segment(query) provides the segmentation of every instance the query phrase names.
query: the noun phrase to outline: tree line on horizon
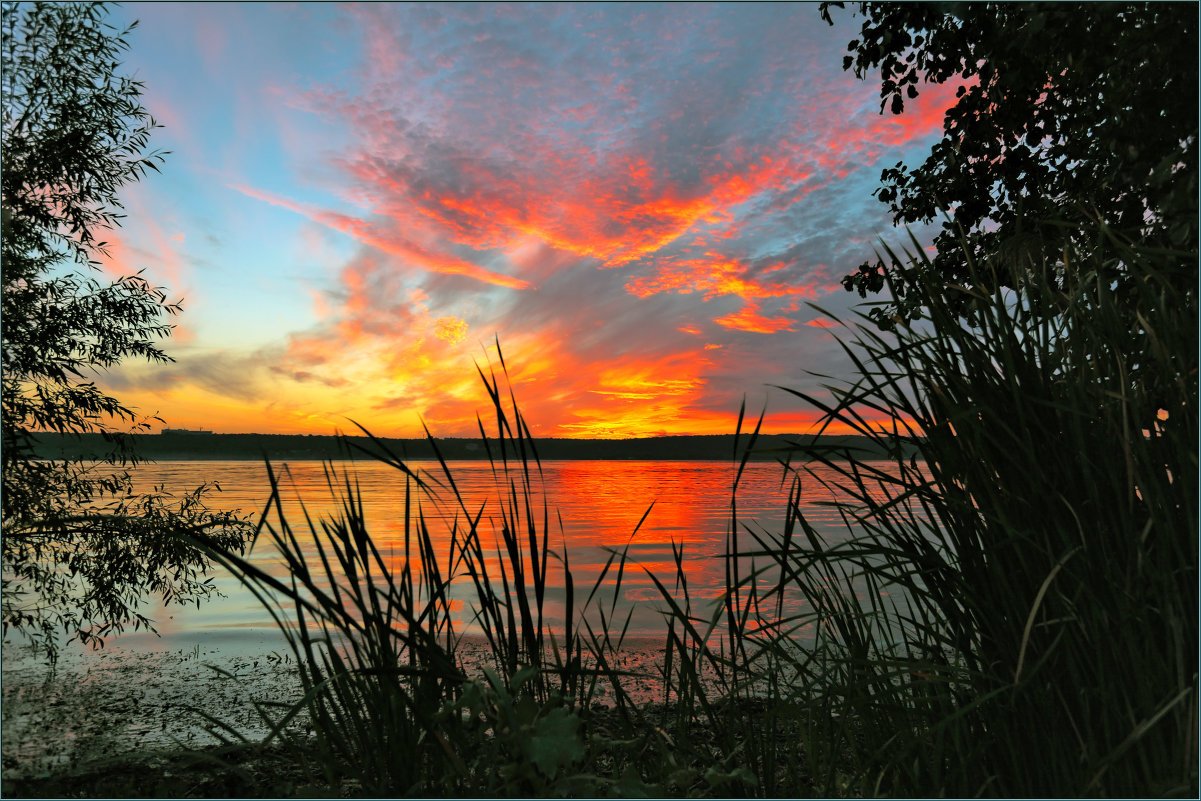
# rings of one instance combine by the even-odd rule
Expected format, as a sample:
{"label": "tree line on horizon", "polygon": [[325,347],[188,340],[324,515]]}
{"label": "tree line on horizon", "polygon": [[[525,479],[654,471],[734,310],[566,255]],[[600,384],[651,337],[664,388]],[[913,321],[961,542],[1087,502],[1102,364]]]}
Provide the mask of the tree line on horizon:
{"label": "tree line on horizon", "polygon": [[[227,434],[205,433],[131,434],[131,444],[144,459],[202,459],[261,460],[362,458],[384,449],[403,459],[486,459],[489,447],[481,438],[445,437],[426,439],[308,434]],[[622,439],[533,437],[529,440],[539,459],[604,460],[679,460],[734,461],[737,438],[732,434],[707,435],[671,435]],[[821,447],[833,453],[845,450],[864,457],[890,455],[878,442],[860,435],[830,435],[760,434],[749,458],[756,461],[783,460],[799,448]],[[102,459],[110,445],[101,434],[61,434],[41,432],[33,436],[34,453],[40,458],[81,460]],[[908,456],[917,452],[910,446],[900,446]]]}

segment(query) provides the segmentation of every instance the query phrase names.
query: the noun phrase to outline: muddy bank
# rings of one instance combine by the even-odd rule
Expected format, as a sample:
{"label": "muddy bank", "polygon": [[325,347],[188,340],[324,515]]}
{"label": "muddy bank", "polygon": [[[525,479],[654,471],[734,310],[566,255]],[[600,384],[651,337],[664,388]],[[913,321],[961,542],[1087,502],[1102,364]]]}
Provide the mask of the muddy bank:
{"label": "muddy bank", "polygon": [[280,649],[248,654],[244,648],[197,644],[191,648],[144,650],[112,645],[96,653],[65,653],[52,670],[41,657],[17,646],[5,645],[0,662],[0,759],[5,780],[36,777],[132,753],[146,753],[216,745],[221,741],[212,734],[217,721],[250,738],[262,737],[267,729],[255,706],[255,702],[288,701],[298,696],[299,684],[291,657]]}
{"label": "muddy bank", "polygon": [[[301,695],[293,657],[276,632],[240,632],[184,640],[180,638],[127,637],[96,652],[67,647],[53,669],[26,647],[6,643],[0,651],[0,763],[5,784],[83,770],[126,759],[152,760],[155,755],[220,745],[219,731],[234,739],[234,732],[250,740],[260,740],[269,730],[255,704],[293,701]],[[656,639],[629,641],[612,667],[635,674],[624,678],[623,687],[639,702],[661,700],[661,683],[657,677],[661,649]],[[459,651],[469,675],[477,675],[487,655],[483,641],[466,640]],[[611,692],[598,688],[597,703],[612,703]],[[304,729],[302,717],[290,727]]]}

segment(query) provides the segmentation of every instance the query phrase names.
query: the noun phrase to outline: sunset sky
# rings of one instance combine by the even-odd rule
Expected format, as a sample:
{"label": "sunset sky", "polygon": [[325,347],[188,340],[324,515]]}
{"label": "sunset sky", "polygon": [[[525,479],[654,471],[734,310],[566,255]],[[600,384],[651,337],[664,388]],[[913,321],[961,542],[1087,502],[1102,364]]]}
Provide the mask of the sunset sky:
{"label": "sunset sky", "polygon": [[879,115],[879,85],[841,71],[842,56],[859,23],[846,11],[830,29],[812,5],[275,5],[134,3],[112,10],[114,24],[139,20],[123,70],[145,83],[144,104],[162,125],[151,145],[170,152],[161,170],[124,192],[127,221],[114,236],[109,271],[145,273],[185,304],[164,367],[129,362],[98,381],[121,400],[174,426],[232,432],[333,433],[355,420],[382,436],[420,436],[422,419],[437,436],[472,435],[488,404],[475,365],[495,364],[498,337],[520,402],[535,436],[640,436],[668,433],[732,433],[742,396],[755,414],[767,402],[769,431],[804,432],[817,416],[769,384],[817,392],[822,382],[806,372],[846,375],[848,363],[815,303],[843,318],[856,301],[837,281],[871,253],[879,238],[902,240],[873,194],[883,166],[920,163],[938,135],[953,92],[927,88],[902,116]]}

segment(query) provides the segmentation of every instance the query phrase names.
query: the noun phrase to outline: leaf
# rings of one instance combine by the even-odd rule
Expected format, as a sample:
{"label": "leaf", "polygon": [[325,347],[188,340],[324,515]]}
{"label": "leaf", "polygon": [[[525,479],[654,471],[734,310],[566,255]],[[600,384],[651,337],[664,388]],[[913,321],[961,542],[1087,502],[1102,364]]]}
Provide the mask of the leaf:
{"label": "leaf", "polygon": [[584,758],[584,745],[579,734],[580,718],[563,707],[555,707],[537,720],[536,732],[530,739],[528,750],[530,760],[546,777],[553,778],[559,775],[560,771]]}

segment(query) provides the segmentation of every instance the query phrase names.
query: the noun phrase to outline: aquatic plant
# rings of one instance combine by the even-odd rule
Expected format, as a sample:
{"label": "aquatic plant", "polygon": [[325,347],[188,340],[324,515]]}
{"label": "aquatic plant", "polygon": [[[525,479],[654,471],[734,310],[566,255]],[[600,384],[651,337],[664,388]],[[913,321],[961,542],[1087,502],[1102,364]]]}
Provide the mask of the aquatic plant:
{"label": "aquatic plant", "polygon": [[[235,554],[217,554],[271,608],[300,665],[305,694],[296,704],[264,709],[278,738],[311,761],[332,789],[366,794],[1061,795],[1181,794],[1197,789],[1196,296],[1166,278],[1187,254],[1137,251],[1101,230],[1087,260],[1028,266],[1019,286],[984,291],[990,280],[953,289],[971,295],[974,317],[965,321],[923,277],[892,289],[922,300],[924,320],[879,333],[863,315],[844,345],[857,377],[828,386],[832,399],[795,393],[824,412],[824,425],[841,423],[876,442],[870,454],[808,441],[776,454],[789,481],[784,525],[771,531],[739,520],[736,489],[760,427],[736,439],[723,594],[715,607],[691,598],[684,545],[673,542],[674,576],[651,575],[665,612],[660,704],[633,699],[620,660],[630,616],[617,605],[624,576],[637,568],[627,547],[614,549],[586,595],[576,587],[568,554],[552,549],[552,516],[539,485],[542,466],[511,391],[481,369],[497,417],[492,437],[479,424],[496,480],[496,497],[469,507],[443,458],[438,473],[418,474],[376,440],[363,453],[395,467],[405,498],[404,552],[381,554],[367,530],[353,471],[328,468],[329,488],[341,498],[342,514],[294,530],[282,508],[283,477],[272,471],[272,501],[260,528],[287,562],[290,580],[277,580]],[[803,494],[824,483],[839,492],[832,504],[851,536],[828,541],[801,511]],[[1117,304],[1095,259],[1118,260],[1142,277]],[[549,621],[545,604],[552,573],[561,569],[565,616]],[[483,632],[484,655],[473,660],[463,647],[465,625]],[[430,505],[452,508],[447,532],[431,532]],[[299,740],[285,726],[303,712],[315,737]],[[864,410],[886,414],[890,427],[871,424]],[[601,688],[614,707],[598,709]]]}
{"label": "aquatic plant", "polygon": [[[835,421],[883,442],[913,442],[923,461],[895,458],[892,472],[834,454],[808,454],[839,473],[852,499],[838,508],[863,534],[830,548],[799,518],[808,548],[775,541],[764,548],[812,599],[815,619],[830,631],[834,646],[807,660],[798,699],[817,708],[818,742],[854,751],[859,789],[872,795],[1167,795],[1197,792],[1197,297],[1179,278],[1180,265],[1196,264],[1196,254],[1133,248],[1098,225],[1088,258],[1024,264],[1018,284],[1006,290],[990,279],[948,289],[970,296],[975,314],[965,322],[946,298],[948,288],[921,277],[890,289],[921,301],[922,322],[898,323],[894,335],[860,324],[847,351],[858,377],[851,385],[832,385],[834,404],[802,394]],[[864,407],[889,414],[893,429],[879,432],[859,413]],[[1118,265],[1134,277],[1116,293],[1107,278]],[[920,263],[927,258],[915,240],[906,258]],[[929,276],[926,263],[910,273]],[[994,266],[972,263],[978,274]]]}

